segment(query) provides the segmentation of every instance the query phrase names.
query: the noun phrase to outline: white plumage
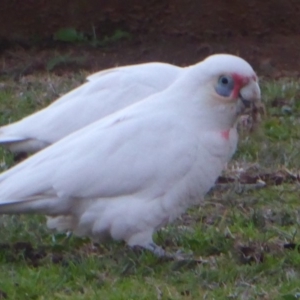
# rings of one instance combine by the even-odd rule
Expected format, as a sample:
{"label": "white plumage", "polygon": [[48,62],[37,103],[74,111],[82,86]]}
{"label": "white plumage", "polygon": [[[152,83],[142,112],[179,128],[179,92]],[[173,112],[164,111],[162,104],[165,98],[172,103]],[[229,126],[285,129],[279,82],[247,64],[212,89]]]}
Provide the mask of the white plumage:
{"label": "white plumage", "polygon": [[186,69],[172,65],[163,63],[148,63],[144,64],[115,68],[99,72],[92,75],[87,78],[88,82],[68,93],[46,108],[19,121],[2,127],[0,127],[0,144],[13,152],[36,152],[57,141],[71,133],[93,122],[130,105],[166,88]]}
{"label": "white plumage", "polygon": [[41,213],[54,217],[47,222],[50,227],[62,230],[70,230],[81,236],[87,236],[100,241],[107,237],[124,241],[131,246],[137,245],[151,250],[160,256],[165,252],[152,242],[152,235],[157,229],[171,221],[192,205],[199,203],[213,185],[232,153],[231,132],[245,104],[260,101],[260,92],[256,76],[250,65],[242,59],[231,55],[215,55],[194,66],[190,67],[172,84],[165,90],[94,123],[68,136],[0,175],[0,213]]}

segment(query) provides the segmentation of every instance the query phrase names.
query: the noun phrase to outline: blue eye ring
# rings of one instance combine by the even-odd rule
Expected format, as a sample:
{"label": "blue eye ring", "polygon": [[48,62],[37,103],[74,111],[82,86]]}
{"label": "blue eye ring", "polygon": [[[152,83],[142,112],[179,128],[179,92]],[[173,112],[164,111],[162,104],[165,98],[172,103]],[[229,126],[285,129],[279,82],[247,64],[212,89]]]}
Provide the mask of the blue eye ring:
{"label": "blue eye ring", "polygon": [[218,79],[217,85],[215,89],[218,94],[223,97],[229,97],[231,94],[234,88],[234,80],[231,76],[227,75],[221,75]]}

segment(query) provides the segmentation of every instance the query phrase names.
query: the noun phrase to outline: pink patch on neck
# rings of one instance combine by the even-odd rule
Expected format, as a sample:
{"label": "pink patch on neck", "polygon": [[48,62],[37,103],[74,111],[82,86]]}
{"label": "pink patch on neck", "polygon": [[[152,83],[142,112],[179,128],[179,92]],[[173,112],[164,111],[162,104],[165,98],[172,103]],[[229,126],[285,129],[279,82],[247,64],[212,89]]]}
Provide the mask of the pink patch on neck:
{"label": "pink patch on neck", "polygon": [[221,131],[221,135],[223,139],[228,140],[229,140],[229,136],[230,130],[224,130],[226,131]]}

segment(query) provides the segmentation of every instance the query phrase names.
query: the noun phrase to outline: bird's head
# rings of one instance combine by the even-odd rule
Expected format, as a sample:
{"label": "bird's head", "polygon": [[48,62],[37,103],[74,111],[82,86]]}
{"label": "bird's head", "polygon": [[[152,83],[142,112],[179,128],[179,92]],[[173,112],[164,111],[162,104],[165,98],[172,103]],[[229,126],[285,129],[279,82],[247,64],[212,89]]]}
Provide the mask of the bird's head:
{"label": "bird's head", "polygon": [[261,95],[257,77],[250,64],[241,58],[232,55],[224,54],[218,54],[210,56],[198,64],[189,68],[192,75],[193,81],[195,96],[197,96],[192,98],[199,103],[203,109],[207,107],[207,113],[212,110],[219,120],[229,124],[236,122],[238,116],[245,112],[246,110],[255,111],[260,104],[260,99]]}

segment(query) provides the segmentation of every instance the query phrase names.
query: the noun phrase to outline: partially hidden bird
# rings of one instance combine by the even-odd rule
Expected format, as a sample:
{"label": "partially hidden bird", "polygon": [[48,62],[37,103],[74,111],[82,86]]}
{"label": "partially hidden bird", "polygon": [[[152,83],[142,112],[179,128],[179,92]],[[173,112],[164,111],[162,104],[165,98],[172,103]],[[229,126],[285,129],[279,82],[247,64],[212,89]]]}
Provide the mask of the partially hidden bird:
{"label": "partially hidden bird", "polygon": [[211,55],[203,61],[186,69],[169,87],[137,103],[124,108],[71,134],[34,155],[0,175],[0,214],[38,213],[50,216],[47,222],[48,227],[62,231],[70,231],[79,236],[87,236],[98,242],[102,242],[107,238],[124,241],[130,246],[138,246],[149,250],[159,256],[166,255],[165,250],[153,242],[153,233],[173,220],[190,207],[201,203],[205,195],[213,186],[232,154],[232,143],[229,132],[234,128],[238,118],[248,107],[253,108],[261,103],[258,79],[252,67],[242,58],[226,54]]}
{"label": "partially hidden bird", "polygon": [[19,121],[0,127],[0,145],[15,153],[34,153],[54,143],[73,132],[82,128],[106,116],[130,105],[164,89],[174,82],[185,69],[171,64],[163,63],[146,63],[129,66],[113,68],[96,73],[88,77],[86,83],[63,96],[55,101],[47,107]]}

